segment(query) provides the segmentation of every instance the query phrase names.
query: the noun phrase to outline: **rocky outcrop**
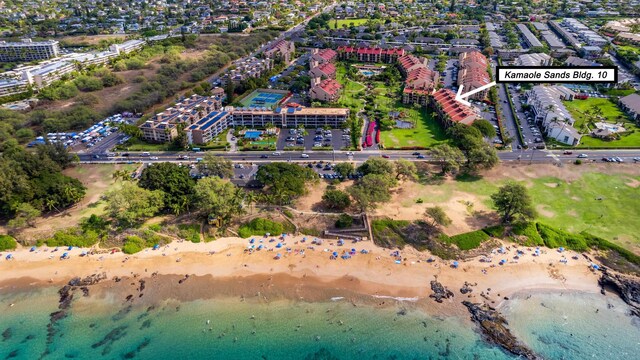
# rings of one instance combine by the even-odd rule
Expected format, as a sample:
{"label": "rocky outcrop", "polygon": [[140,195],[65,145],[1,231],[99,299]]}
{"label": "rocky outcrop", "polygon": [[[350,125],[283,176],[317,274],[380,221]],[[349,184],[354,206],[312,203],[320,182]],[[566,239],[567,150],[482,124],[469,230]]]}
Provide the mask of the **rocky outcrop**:
{"label": "rocky outcrop", "polygon": [[434,293],[429,296],[431,298],[435,299],[436,302],[441,303],[442,303],[442,299],[446,299],[450,298],[454,296],[453,292],[448,289],[445,287],[435,279],[430,282],[431,288]]}
{"label": "rocky outcrop", "polygon": [[602,289],[603,294],[606,288],[613,289],[621,298],[626,303],[631,307],[631,313],[636,316],[640,317],[640,279],[634,278],[616,273],[612,273],[606,270],[604,270],[598,282]]}
{"label": "rocky outcrop", "polygon": [[486,340],[490,343],[498,345],[507,351],[517,356],[527,359],[539,359],[539,357],[531,350],[519,342],[506,326],[508,324],[505,318],[497,311],[493,308],[485,304],[475,304],[465,300],[462,304],[466,306],[471,314],[471,319],[480,326],[481,331]]}

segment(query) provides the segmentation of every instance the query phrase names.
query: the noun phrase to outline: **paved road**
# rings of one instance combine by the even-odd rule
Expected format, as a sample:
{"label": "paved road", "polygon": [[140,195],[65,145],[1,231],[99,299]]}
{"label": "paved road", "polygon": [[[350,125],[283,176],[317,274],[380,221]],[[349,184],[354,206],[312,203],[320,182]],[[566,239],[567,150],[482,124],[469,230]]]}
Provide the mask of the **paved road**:
{"label": "paved road", "polygon": [[[415,161],[430,161],[427,151],[422,151],[426,158],[422,160],[413,155],[413,151],[390,151],[370,150],[351,154],[345,151],[307,151],[308,158],[302,158],[302,152],[286,151],[274,156],[272,152],[243,152],[235,153],[211,152],[237,163],[266,163],[278,161],[305,162],[327,161],[338,162],[350,161],[362,162],[371,157],[386,156],[391,160],[404,159]],[[604,157],[619,157],[627,163],[634,163],[633,158],[640,158],[640,149],[633,150],[578,150],[567,156],[561,151],[535,150],[521,150],[510,152],[500,152],[498,155],[503,162],[545,162],[550,163],[565,162],[572,162],[576,160],[578,154],[586,154],[587,158],[581,159],[585,162],[590,161],[600,161]],[[108,158],[104,154],[97,159],[88,154],[78,154],[82,163],[146,162],[161,162],[166,161],[180,163],[195,162],[197,157],[202,157],[203,153],[188,152],[160,153],[152,153],[148,156],[140,156],[141,153],[130,152],[128,157],[121,156]],[[183,155],[187,155],[190,159],[179,159]],[[150,157],[157,157],[157,160],[150,160]],[[268,157],[263,158],[264,154]]]}

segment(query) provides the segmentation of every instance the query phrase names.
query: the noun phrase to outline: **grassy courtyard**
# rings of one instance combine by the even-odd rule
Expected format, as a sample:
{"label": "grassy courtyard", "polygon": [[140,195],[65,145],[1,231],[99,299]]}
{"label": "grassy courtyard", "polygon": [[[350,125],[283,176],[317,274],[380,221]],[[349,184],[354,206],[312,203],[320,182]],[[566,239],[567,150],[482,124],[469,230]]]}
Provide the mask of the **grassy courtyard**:
{"label": "grassy courtyard", "polygon": [[433,118],[426,109],[422,108],[418,109],[398,103],[394,108],[404,115],[401,119],[416,123],[415,128],[407,129],[400,129],[398,128],[381,132],[381,142],[387,149],[394,148],[427,148],[440,143],[447,141],[447,137],[444,129],[437,120]]}
{"label": "grassy courtyard", "polygon": [[[610,100],[605,98],[589,98],[585,100],[576,100],[563,102],[566,108],[576,120],[575,126],[583,135],[579,147],[635,147],[640,146],[640,129],[632,122],[628,118],[624,112],[622,112],[616,104]],[[626,131],[619,140],[608,141],[592,137],[587,134],[586,126],[588,122],[586,113],[594,107],[601,109],[605,122],[613,124],[622,123]]]}
{"label": "grassy courtyard", "polygon": [[336,76],[337,80],[343,87],[341,96],[338,101],[338,105],[350,108],[352,112],[356,112],[364,107],[364,101],[362,98],[364,95],[365,87],[363,84],[346,78],[346,69],[342,66],[337,66]]}

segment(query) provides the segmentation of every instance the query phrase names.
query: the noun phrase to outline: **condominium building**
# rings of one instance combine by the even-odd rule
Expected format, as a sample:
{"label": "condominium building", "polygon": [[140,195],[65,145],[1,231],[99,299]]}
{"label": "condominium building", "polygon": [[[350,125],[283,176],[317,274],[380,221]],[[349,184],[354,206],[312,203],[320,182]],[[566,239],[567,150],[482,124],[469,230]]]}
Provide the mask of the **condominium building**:
{"label": "condominium building", "polygon": [[441,122],[447,127],[451,126],[456,123],[459,123],[467,125],[471,125],[475,120],[479,118],[478,114],[472,109],[456,100],[455,99],[456,95],[452,90],[443,88],[434,93],[431,98],[431,102]]}
{"label": "condominium building", "polygon": [[519,23],[516,26],[523,36],[524,39],[526,43],[529,47],[542,47],[543,45],[525,24]]}
{"label": "condominium building", "polygon": [[10,42],[0,41],[0,62],[11,62],[22,61],[27,62],[40,60],[44,60],[57,57],[60,53],[59,42],[52,40],[35,42],[30,39],[25,39],[20,42]]}
{"label": "condominium building", "polygon": [[312,68],[316,67],[321,64],[326,63],[332,63],[336,60],[338,55],[337,52],[332,49],[326,48],[328,49],[312,49],[311,54],[310,63],[310,67]]}
{"label": "condominium building", "polygon": [[537,85],[527,92],[527,102],[531,107],[535,117],[535,121],[543,128],[547,136],[565,144],[574,146],[578,144],[582,136],[573,126],[575,122],[570,112],[567,110],[562,101],[574,100],[575,93],[566,87],[558,85],[550,86]]}
{"label": "condominium building", "polygon": [[357,48],[349,46],[341,46],[337,49],[340,59],[345,60],[356,60],[362,62],[387,63],[394,63],[400,57],[405,55],[405,50],[402,48],[393,48],[385,49],[379,48],[361,47]]}
{"label": "condominium building", "polygon": [[232,113],[234,126],[243,126],[255,128],[260,127],[264,127],[269,124],[280,127],[297,127],[301,126],[314,128],[327,126],[334,127],[338,127],[348,119],[349,115],[349,109],[345,108],[317,108],[297,107],[295,108],[276,108],[275,110],[248,108],[230,108],[230,112]]}
{"label": "condominium building", "polygon": [[[491,79],[487,71],[488,62],[485,56],[477,51],[473,51],[459,54],[459,69],[457,82],[459,86],[463,86],[463,91],[468,92],[481,87],[490,83]],[[470,96],[471,99],[482,101],[485,99],[488,94],[489,90],[486,89]]]}
{"label": "condominium building", "polygon": [[[336,102],[340,98],[341,92],[341,85],[337,81],[333,79],[327,78],[315,83],[312,79],[312,86],[309,92],[309,95],[312,100],[317,100],[325,102]],[[315,78],[316,81],[319,79]]]}
{"label": "condominium building", "polygon": [[233,119],[229,112],[223,111],[219,112],[215,111],[210,113],[187,128],[186,133],[187,139],[189,144],[205,144],[209,142],[217,136],[222,133],[233,124]]}
{"label": "condominium building", "polygon": [[178,135],[177,128],[177,124],[183,124],[186,128],[199,121],[212,112],[221,108],[221,100],[217,97],[208,97],[196,95],[192,95],[191,97],[184,99],[173,106],[168,108],[164,111],[157,114],[152,118],[141,125],[139,127],[143,134],[143,139],[150,142],[164,142],[171,141]]}
{"label": "condominium building", "polygon": [[118,55],[123,54],[127,54],[134,51],[142,48],[146,43],[144,40],[129,40],[119,44],[114,44],[109,47],[110,51],[117,53]]}
{"label": "condominium building", "polygon": [[516,66],[530,67],[531,66],[550,66],[552,61],[550,56],[546,54],[542,53],[534,53],[532,54],[524,54],[517,57],[515,63]]}
{"label": "condominium building", "polygon": [[268,58],[281,58],[284,62],[288,64],[291,60],[295,52],[295,46],[293,42],[285,40],[278,41],[265,51],[264,50],[264,55]]}

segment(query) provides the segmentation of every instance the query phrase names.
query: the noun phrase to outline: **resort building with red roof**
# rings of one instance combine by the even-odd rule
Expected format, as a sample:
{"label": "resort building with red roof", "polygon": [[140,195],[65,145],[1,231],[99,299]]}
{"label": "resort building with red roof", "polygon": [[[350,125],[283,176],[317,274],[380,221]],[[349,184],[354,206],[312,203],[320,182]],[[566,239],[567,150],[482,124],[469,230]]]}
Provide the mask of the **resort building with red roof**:
{"label": "resort building with red roof", "polygon": [[461,123],[467,125],[471,125],[475,120],[479,118],[478,114],[471,108],[455,100],[456,95],[451,89],[440,89],[432,95],[432,105],[442,123],[447,127],[454,125],[452,124]]}
{"label": "resort building with red roof", "polygon": [[350,60],[363,62],[384,63],[392,63],[396,62],[398,58],[405,55],[405,50],[402,48],[393,48],[385,49],[373,47],[361,47],[341,46],[337,49],[339,58],[342,60]]}
{"label": "resort building with red roof", "polygon": [[[491,79],[487,71],[488,63],[489,65],[487,58],[478,51],[460,53],[459,58],[458,86],[463,86],[463,92],[468,92],[481,87],[490,83]],[[471,99],[482,101],[487,97],[489,90],[486,89],[470,96]]]}

